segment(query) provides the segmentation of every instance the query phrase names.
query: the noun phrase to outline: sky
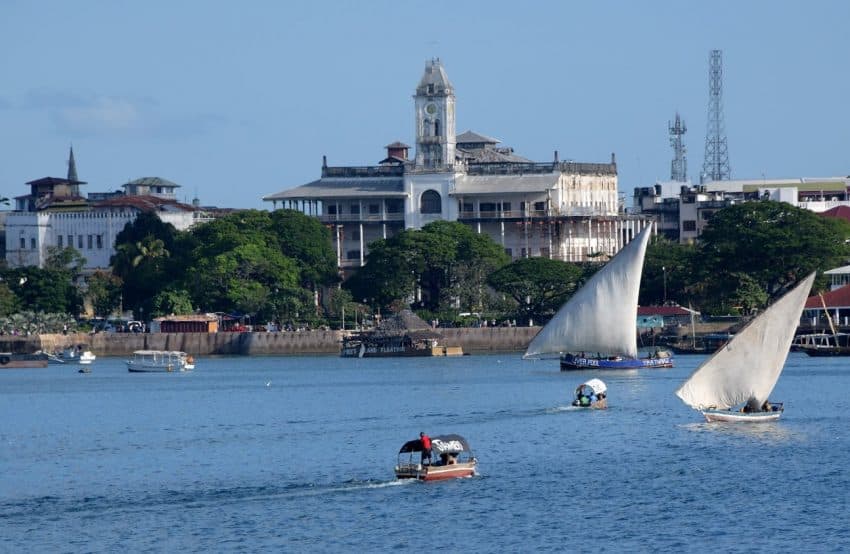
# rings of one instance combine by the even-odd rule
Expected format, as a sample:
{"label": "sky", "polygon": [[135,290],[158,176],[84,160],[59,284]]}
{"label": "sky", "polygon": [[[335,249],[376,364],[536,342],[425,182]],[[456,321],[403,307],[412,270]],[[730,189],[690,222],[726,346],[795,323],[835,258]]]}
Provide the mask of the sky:
{"label": "sky", "polygon": [[84,192],[111,192],[132,179],[154,175],[179,184],[178,199],[221,207],[271,209],[261,197],[319,179],[323,154],[331,165],[375,165],[386,156],[385,145],[398,140],[415,145],[413,95],[429,58],[440,57],[456,94],[457,133],[469,130],[493,137],[533,161],[551,161],[557,149],[561,160],[607,162],[616,153],[620,188],[630,205],[633,188],[669,179],[672,155],[667,126],[678,111],[687,123],[688,177],[698,183],[703,161],[708,104],[708,60],[710,49],[723,50],[725,124],[732,177],[742,179],[850,176],[850,2],[836,1],[569,1],[436,0],[417,2],[373,0],[251,1],[0,0],[0,195],[12,198],[29,192],[26,182],[46,176],[66,177],[68,149],[72,144]]}

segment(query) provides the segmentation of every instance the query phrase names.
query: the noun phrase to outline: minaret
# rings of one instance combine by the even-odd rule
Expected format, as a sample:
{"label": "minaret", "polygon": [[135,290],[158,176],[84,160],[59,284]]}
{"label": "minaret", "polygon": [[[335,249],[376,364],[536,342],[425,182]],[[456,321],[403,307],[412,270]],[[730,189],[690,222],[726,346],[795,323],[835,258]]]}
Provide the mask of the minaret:
{"label": "minaret", "polygon": [[677,111],[675,115],[675,122],[668,122],[669,137],[670,143],[674,151],[674,157],[671,163],[671,180],[679,182],[687,182],[687,166],[686,149],[683,138],[688,129]]}
{"label": "minaret", "polygon": [[73,183],[78,181],[78,178],[73,149],[73,145],[70,148],[70,153],[68,163],[68,167],[67,180]]}
{"label": "minaret", "polygon": [[456,135],[455,116],[455,99],[454,90],[439,59],[435,58],[426,63],[425,72],[416,89],[415,100],[416,134],[416,149],[415,166],[434,169],[444,169],[453,168],[455,161]]}

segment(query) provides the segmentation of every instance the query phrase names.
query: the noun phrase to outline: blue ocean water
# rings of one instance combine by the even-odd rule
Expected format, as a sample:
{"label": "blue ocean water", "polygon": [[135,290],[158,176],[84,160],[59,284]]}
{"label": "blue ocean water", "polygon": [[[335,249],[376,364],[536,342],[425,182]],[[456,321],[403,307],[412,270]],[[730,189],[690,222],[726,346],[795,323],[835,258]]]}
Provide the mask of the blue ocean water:
{"label": "blue ocean water", "polygon": [[[785,401],[786,413],[778,423],[759,425],[707,424],[672,393],[703,357],[679,356],[677,368],[626,372],[559,372],[556,361],[522,361],[517,353],[456,358],[363,360],[320,357],[201,358],[194,372],[183,374],[128,374],[121,359],[97,359],[90,374],[78,374],[74,366],[0,371],[0,552],[192,551],[319,552],[453,549],[468,552],[705,550],[845,550],[849,547],[850,359],[814,359],[792,353],[771,400]],[[437,483],[398,482],[392,476],[398,447],[421,432],[463,434],[480,460],[478,477]],[[569,407],[572,389],[594,375],[608,382],[610,410],[584,411]]]}

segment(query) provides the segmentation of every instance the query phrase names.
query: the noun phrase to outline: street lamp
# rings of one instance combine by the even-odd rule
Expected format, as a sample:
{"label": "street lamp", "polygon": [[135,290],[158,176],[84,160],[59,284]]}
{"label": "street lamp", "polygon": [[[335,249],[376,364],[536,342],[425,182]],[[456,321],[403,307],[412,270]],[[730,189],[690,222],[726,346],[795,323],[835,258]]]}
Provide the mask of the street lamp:
{"label": "street lamp", "polygon": [[663,304],[666,304],[667,291],[666,280],[666,267],[662,265],[663,281]]}

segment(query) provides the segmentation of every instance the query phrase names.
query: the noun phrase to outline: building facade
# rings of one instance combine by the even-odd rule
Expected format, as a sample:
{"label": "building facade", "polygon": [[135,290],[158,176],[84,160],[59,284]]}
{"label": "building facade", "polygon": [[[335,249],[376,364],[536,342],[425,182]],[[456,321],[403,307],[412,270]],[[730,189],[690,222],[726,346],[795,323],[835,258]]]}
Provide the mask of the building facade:
{"label": "building facade", "polygon": [[184,230],[205,219],[204,214],[192,206],[177,202],[173,190],[180,185],[156,177],[139,179],[122,185],[124,192],[93,194],[93,199],[83,198],[78,187],[86,182],[78,181],[72,150],[67,179],[48,177],[29,182],[30,194],[15,198],[15,210],[5,214],[5,259],[9,267],[44,266],[50,247],[73,247],[87,260],[83,270],[106,269],[113,254],[117,235],[142,212],[153,212],[162,220],[173,225],[179,230]]}
{"label": "building facade", "polygon": [[263,197],[275,207],[299,210],[319,218],[332,228],[338,263],[343,270],[363,266],[371,241],[392,236],[403,229],[418,229],[436,220],[459,221],[492,238],[514,259],[539,256],[575,262],[587,261],[601,255],[612,256],[652,221],[646,217],[624,215],[619,197],[616,161],[612,154],[610,163],[561,162],[556,151],[552,161],[540,163],[519,156],[496,139],[470,131],[456,134],[455,92],[439,59],[429,61],[414,94],[415,154],[411,160],[408,146],[398,141],[387,146],[385,158],[375,166],[331,167],[324,159],[320,180]]}
{"label": "building facade", "polygon": [[801,208],[828,215],[827,212],[842,207],[850,207],[850,177],[832,177],[826,178],[774,179],[715,181],[692,187],[689,183],[668,182],[658,183],[652,187],[634,188],[633,209],[642,215],[654,217],[658,225],[658,232],[670,239],[682,243],[692,243],[697,240],[715,212],[727,206],[742,202],[766,199],[790,203]]}

